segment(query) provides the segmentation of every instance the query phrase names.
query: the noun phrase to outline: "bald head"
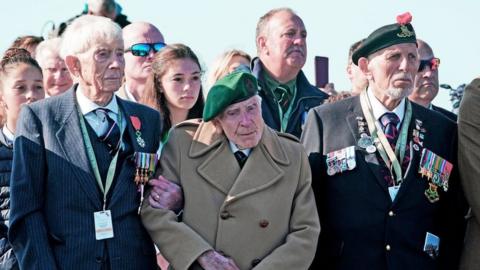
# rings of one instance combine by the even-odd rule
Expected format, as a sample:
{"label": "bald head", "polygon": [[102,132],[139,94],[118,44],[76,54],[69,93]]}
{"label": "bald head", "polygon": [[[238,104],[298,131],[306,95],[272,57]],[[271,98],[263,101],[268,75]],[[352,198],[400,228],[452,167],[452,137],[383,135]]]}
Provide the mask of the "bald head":
{"label": "bald head", "polygon": [[417,38],[417,42],[419,58],[422,60],[423,59],[429,59],[435,56],[432,49],[425,41],[418,39]]}
{"label": "bald head", "polygon": [[122,31],[123,33],[124,44],[126,49],[132,45],[138,43],[149,43],[164,42],[163,36],[159,30],[152,24],[145,22],[134,22],[124,27]]}
{"label": "bald head", "polygon": [[[425,107],[429,107],[432,101],[436,96],[438,94],[439,88],[438,67],[434,68],[427,64],[422,64],[415,78],[414,88],[412,92],[409,96],[410,100],[419,104]],[[435,57],[432,49],[424,40],[417,39],[418,53],[420,61],[424,63],[431,63],[432,59]]]}
{"label": "bald head", "polygon": [[[134,56],[131,51],[125,52],[125,82],[128,89],[138,101],[143,92],[143,90],[148,77],[151,72],[151,66],[155,53],[151,45],[149,54],[145,56]],[[123,34],[124,46],[125,50],[131,49],[132,45],[142,43],[152,44],[157,43],[164,43],[164,38],[160,31],[152,24],[145,22],[133,22],[122,29]]]}

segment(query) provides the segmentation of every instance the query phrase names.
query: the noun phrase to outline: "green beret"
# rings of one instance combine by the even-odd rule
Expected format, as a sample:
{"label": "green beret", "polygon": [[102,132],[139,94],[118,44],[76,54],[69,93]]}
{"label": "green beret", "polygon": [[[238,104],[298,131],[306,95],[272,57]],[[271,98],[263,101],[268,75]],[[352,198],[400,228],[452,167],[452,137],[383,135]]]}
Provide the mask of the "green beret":
{"label": "green beret", "polygon": [[219,79],[211,88],[208,93],[203,112],[203,119],[205,122],[209,121],[225,110],[228,106],[245,100],[257,94],[258,86],[257,80],[251,73],[242,71],[236,71]]}
{"label": "green beret", "polygon": [[417,43],[415,32],[412,25],[410,23],[412,18],[409,12],[397,16],[397,23],[384,26],[376,30],[372,33],[364,40],[359,48],[353,52],[352,56],[352,60],[354,64],[358,65],[358,60],[362,57],[366,57],[380,50],[396,44],[409,43]]}

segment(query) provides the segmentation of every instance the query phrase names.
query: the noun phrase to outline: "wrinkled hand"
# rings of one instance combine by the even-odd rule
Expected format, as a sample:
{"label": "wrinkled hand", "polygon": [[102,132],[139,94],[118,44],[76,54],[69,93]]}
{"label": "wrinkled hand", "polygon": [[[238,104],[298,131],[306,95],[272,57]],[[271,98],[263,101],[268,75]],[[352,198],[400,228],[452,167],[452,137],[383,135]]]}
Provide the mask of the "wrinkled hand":
{"label": "wrinkled hand", "polygon": [[201,267],[206,270],[239,270],[238,266],[235,263],[231,258],[222,255],[216,251],[212,250],[211,250],[204,252],[197,260]]}
{"label": "wrinkled hand", "polygon": [[148,183],[153,187],[151,191],[150,195],[148,199],[150,205],[154,208],[164,209],[168,209],[177,213],[183,208],[183,195],[182,190],[180,186],[170,181],[162,176],[157,179],[151,179]]}

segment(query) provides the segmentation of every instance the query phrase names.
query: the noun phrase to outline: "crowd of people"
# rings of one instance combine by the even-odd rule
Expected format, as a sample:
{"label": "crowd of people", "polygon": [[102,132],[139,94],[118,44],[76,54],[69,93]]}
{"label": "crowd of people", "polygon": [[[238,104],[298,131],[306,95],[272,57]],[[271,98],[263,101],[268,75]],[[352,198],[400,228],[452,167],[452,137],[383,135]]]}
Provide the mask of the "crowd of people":
{"label": "crowd of people", "polygon": [[84,12],[57,27],[48,39],[32,36],[21,36],[4,52],[0,64],[0,209],[0,269],[195,269],[216,270],[273,269],[375,269],[480,270],[480,183],[476,178],[480,171],[480,82],[477,78],[468,86],[458,115],[432,104],[438,92],[440,60],[426,41],[417,38],[410,12],[402,14],[351,45],[346,72],[351,82],[351,90],[333,94],[312,85],[302,71],[307,58],[307,29],[301,17],[290,8],[272,9],[259,18],[256,30],[256,57],[235,48],[222,53],[209,69],[206,84],[202,86],[204,70],[194,49],[185,44],[169,44],[156,26],[148,22],[130,22],[114,0],[88,0]]}

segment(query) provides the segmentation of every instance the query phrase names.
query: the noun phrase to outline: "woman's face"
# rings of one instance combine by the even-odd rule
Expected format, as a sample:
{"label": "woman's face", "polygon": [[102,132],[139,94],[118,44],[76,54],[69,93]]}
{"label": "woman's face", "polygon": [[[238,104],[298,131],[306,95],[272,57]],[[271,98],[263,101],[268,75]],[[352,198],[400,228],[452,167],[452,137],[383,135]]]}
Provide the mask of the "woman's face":
{"label": "woman's face", "polygon": [[167,71],[165,73],[160,79],[161,84],[163,88],[162,90],[167,102],[167,105],[171,112],[179,110],[189,110],[193,107],[197,100],[201,89],[201,71],[199,66],[192,60],[187,58],[170,61]]}
{"label": "woman's face", "polygon": [[[7,117],[7,125],[11,123],[15,124],[22,105],[31,103],[38,100],[43,99],[45,95],[43,85],[43,78],[39,69],[28,64],[21,63],[11,67],[7,68],[5,76],[2,81],[2,91],[0,94],[0,100],[5,109]],[[9,128],[13,129],[16,127],[9,126]]]}

